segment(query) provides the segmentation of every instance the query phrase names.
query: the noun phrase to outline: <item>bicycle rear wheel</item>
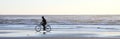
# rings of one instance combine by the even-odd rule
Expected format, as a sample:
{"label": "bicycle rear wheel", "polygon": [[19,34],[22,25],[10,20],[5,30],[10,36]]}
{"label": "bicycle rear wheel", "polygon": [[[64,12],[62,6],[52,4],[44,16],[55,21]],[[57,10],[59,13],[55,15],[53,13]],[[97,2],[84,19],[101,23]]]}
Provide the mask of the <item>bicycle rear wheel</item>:
{"label": "bicycle rear wheel", "polygon": [[51,31],[51,26],[50,25],[46,25],[46,31],[49,32]]}
{"label": "bicycle rear wheel", "polygon": [[35,26],[35,31],[40,32],[42,28],[41,29],[41,24],[40,26],[36,25],[38,26]]}

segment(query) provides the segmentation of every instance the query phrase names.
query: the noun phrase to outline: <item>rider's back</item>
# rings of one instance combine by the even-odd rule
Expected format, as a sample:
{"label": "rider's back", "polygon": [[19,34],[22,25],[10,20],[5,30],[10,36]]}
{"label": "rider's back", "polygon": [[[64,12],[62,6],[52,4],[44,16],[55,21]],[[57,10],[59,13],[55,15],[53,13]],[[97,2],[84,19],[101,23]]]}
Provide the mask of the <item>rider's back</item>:
{"label": "rider's back", "polygon": [[43,15],[42,18],[42,25],[46,25],[47,23],[45,18],[44,17]]}

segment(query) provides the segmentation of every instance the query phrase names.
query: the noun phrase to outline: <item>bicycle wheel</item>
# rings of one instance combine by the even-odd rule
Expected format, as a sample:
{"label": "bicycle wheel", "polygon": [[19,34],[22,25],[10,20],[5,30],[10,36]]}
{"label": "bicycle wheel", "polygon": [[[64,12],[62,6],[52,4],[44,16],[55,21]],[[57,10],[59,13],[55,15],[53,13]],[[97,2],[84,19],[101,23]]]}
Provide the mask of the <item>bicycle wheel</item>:
{"label": "bicycle wheel", "polygon": [[38,26],[39,25],[35,26],[35,31],[40,32],[41,30],[41,26],[42,25]]}
{"label": "bicycle wheel", "polygon": [[46,31],[49,32],[51,31],[51,26],[50,25],[46,25]]}

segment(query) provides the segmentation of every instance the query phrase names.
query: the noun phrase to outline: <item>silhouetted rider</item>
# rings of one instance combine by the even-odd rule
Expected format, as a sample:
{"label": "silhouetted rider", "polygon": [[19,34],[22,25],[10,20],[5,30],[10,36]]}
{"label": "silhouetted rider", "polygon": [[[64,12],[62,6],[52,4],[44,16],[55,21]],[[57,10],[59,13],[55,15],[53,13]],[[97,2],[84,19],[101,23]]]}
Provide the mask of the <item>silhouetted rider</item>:
{"label": "silhouetted rider", "polygon": [[43,15],[42,18],[42,22],[40,23],[43,27],[44,32],[46,29],[46,25],[47,23],[45,18],[44,17]]}

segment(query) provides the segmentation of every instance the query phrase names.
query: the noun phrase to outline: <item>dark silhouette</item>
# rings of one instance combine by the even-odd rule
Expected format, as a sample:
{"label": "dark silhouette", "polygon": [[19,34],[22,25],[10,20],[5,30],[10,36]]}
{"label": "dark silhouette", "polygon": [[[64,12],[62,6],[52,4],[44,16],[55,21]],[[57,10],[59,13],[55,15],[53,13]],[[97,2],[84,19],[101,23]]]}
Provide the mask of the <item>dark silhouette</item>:
{"label": "dark silhouette", "polygon": [[43,17],[45,16],[42,16],[42,20],[41,24],[43,27],[43,31],[47,30],[46,29],[46,25],[47,23],[45,18]]}
{"label": "dark silhouette", "polygon": [[47,32],[43,32],[43,35],[47,34],[45,33]]}

